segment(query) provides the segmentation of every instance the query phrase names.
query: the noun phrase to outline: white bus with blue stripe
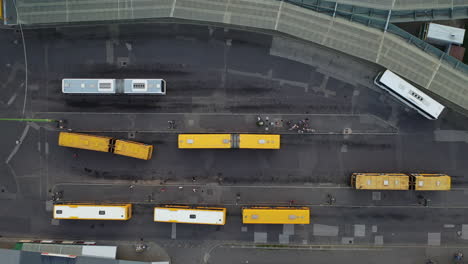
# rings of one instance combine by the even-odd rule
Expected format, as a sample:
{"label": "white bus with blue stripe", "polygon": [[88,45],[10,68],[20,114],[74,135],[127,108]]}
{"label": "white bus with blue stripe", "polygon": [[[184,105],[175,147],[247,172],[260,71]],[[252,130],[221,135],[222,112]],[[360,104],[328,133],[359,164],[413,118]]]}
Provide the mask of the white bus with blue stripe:
{"label": "white bus with blue stripe", "polygon": [[62,92],[66,94],[116,94],[116,79],[62,79]]}
{"label": "white bus with blue stripe", "polygon": [[121,94],[130,95],[166,95],[166,82],[162,79],[62,79],[62,92],[65,94],[82,94],[87,95],[91,94],[102,95],[108,94],[109,95],[117,95]]}

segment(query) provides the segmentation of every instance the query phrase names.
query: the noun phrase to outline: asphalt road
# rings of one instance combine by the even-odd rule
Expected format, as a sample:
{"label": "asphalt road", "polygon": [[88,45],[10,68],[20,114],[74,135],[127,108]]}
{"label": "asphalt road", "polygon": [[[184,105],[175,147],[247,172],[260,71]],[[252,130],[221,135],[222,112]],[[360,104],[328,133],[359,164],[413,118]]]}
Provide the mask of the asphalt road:
{"label": "asphalt road", "polygon": [[[467,185],[465,156],[468,152],[467,119],[449,108],[438,121],[428,121],[373,85],[372,80],[380,68],[319,46],[312,66],[270,55],[272,36],[228,29],[186,25],[135,24],[104,26],[25,30],[28,80],[26,84],[22,41],[18,32],[3,30],[0,45],[6,54],[0,59],[1,77],[0,109],[3,117],[26,117],[66,119],[73,131],[85,131],[154,144],[155,150],[152,161],[143,161],[101,153],[57,147],[58,130],[54,124],[2,122],[0,178],[0,236],[130,240],[143,238],[158,241],[170,248],[210,241],[234,241],[253,242],[267,236],[267,243],[373,244],[464,244],[466,232],[461,237],[456,234],[466,223],[465,194]],[[252,125],[257,115],[296,121],[308,117],[318,133],[296,134],[284,127],[273,127],[268,132],[282,133],[282,150],[178,150],[176,138],[179,132],[210,132],[229,131],[266,132]],[[427,208],[418,205],[416,194],[407,192],[399,194],[382,193],[382,201],[373,200],[371,192],[355,194],[347,188],[350,172],[440,172],[452,175],[455,191],[445,194],[428,194],[435,202]],[[167,96],[145,97],[106,96],[100,97],[62,95],[60,84],[62,78],[127,78],[148,76],[167,79]],[[65,190],[64,199],[80,201],[132,201],[138,203],[134,218],[128,222],[70,221],[52,222],[49,201],[54,191]],[[231,209],[227,225],[221,228],[177,224],[176,237],[171,243],[172,225],[152,223],[151,205],[158,203],[227,203]],[[289,227],[260,225],[244,228],[240,222],[239,209],[232,200],[238,192],[242,193],[242,203],[282,204],[291,199],[312,206],[312,225],[295,227],[293,235]],[[310,196],[306,190],[289,192],[287,187],[276,193],[241,187],[246,186],[322,186],[326,187]],[[320,206],[326,193],[331,192],[338,198],[336,206]],[[163,188],[174,189],[181,185],[187,186],[188,193],[157,193]],[[177,120],[178,130],[167,129],[167,120]],[[196,184],[201,191],[193,194],[188,185]],[[343,134],[343,128],[350,128],[357,133]],[[136,185],[133,193],[127,186]],[[199,193],[206,187],[206,196]]]}

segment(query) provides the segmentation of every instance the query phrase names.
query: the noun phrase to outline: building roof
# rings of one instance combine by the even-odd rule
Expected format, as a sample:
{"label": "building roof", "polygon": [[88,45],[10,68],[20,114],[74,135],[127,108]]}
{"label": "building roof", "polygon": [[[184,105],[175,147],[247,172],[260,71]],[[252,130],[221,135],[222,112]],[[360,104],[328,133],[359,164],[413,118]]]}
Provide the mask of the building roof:
{"label": "building roof", "polygon": [[435,43],[439,42],[446,43],[453,43],[461,45],[463,42],[465,33],[465,29],[442,25],[434,23],[430,23],[429,26],[427,33],[427,39],[430,40],[435,41]]}
{"label": "building roof", "polygon": [[158,262],[147,262],[133,261],[112,259],[96,257],[82,256],[78,256],[75,258],[69,258],[53,256],[46,256],[39,252],[31,252],[19,250],[7,249],[0,249],[0,258],[2,261],[2,263],[15,264],[170,264],[166,261]]}

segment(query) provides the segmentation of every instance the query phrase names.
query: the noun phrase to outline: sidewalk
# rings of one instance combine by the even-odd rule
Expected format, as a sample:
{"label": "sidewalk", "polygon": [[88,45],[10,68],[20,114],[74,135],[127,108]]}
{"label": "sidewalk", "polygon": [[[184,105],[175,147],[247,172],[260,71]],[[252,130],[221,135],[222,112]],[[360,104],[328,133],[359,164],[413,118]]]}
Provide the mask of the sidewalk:
{"label": "sidewalk", "polygon": [[[312,115],[286,114],[280,115],[276,114],[268,115],[244,114],[198,114],[186,113],[178,114],[154,113],[150,114],[116,113],[35,113],[33,118],[44,118],[67,121],[67,128],[79,132],[161,132],[184,133],[269,133],[292,134],[304,133],[321,134],[396,134],[399,130],[383,120],[371,115]],[[174,121],[175,127],[171,127],[168,121]],[[258,125],[259,118],[263,125]]]}
{"label": "sidewalk", "polygon": [[270,263],[290,263],[288,260],[294,259],[294,264],[307,264],[311,263],[330,264],[344,263],[369,264],[428,264],[426,263],[439,264],[466,263],[463,261],[454,261],[454,254],[458,252],[466,252],[467,248],[462,248],[452,247],[448,248],[436,247],[392,246],[375,247],[355,246],[316,246],[300,245],[296,247],[269,247],[238,244],[240,245],[223,245],[216,248],[210,253],[210,259],[205,263],[221,263],[225,264],[236,263],[268,263],[268,261],[273,261]]}
{"label": "sidewalk", "polygon": [[123,202],[161,204],[169,204],[174,203],[178,204],[223,205],[295,205],[351,207],[372,207],[376,206],[401,207],[412,207],[421,208],[425,207],[424,199],[429,200],[426,207],[435,208],[468,208],[465,199],[465,189],[458,189],[446,192],[383,191],[369,191],[355,190],[349,187],[329,186],[287,186],[263,185],[235,186],[212,184],[181,184],[177,185],[163,184],[153,184],[146,183],[110,184],[83,184],[79,183],[59,184],[54,187],[53,192],[62,191],[63,195],[62,201],[74,202],[78,201],[83,202],[89,201],[96,202]]}

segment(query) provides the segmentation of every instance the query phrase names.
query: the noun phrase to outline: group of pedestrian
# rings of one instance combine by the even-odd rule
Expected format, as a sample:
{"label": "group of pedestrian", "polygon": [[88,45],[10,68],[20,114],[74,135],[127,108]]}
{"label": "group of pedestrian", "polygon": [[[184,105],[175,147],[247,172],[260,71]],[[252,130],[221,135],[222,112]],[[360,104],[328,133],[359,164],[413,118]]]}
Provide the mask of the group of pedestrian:
{"label": "group of pedestrian", "polygon": [[[306,119],[299,120],[298,122],[290,121],[286,121],[286,127],[291,131],[296,131],[300,134],[305,133],[312,133],[316,131],[310,127],[308,118],[304,118]],[[270,122],[270,121],[269,117],[262,118],[261,116],[257,116],[256,126],[261,127],[265,127],[265,130],[268,130],[270,126],[281,127],[285,127],[284,122],[284,120],[282,120],[274,122]]]}
{"label": "group of pedestrian", "polygon": [[310,127],[308,118],[304,118],[306,119],[299,120],[298,122],[287,121],[288,129],[292,131],[296,131],[300,134],[305,133],[312,133],[316,131]]}
{"label": "group of pedestrian", "polygon": [[168,128],[171,129],[176,129],[176,124],[175,120],[169,120],[168,123]]}

